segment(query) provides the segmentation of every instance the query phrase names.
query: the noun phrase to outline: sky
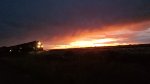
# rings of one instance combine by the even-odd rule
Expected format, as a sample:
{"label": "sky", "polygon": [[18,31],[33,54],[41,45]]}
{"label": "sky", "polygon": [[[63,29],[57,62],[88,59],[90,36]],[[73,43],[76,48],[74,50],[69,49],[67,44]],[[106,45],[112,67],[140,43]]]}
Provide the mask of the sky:
{"label": "sky", "polygon": [[87,43],[87,45],[93,44],[97,45],[106,44],[121,44],[144,43],[150,43],[150,0],[0,0],[0,46],[9,46],[32,41],[37,40],[41,41],[44,45],[44,47],[48,49],[48,48],[63,47],[67,45],[72,45],[70,46],[76,47]]}

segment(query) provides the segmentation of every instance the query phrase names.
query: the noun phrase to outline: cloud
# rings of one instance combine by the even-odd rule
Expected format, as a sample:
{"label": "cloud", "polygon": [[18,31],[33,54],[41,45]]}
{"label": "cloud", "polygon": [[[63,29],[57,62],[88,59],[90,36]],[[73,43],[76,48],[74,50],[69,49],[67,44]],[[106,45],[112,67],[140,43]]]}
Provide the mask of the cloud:
{"label": "cloud", "polygon": [[[34,1],[30,0],[1,0],[0,3],[0,12],[1,10],[0,16],[1,20],[0,21],[0,36],[1,40],[0,45],[11,45],[25,42],[35,40],[41,40],[47,44],[51,43],[54,44],[66,43],[65,39],[75,38],[86,33],[87,34],[91,35],[92,32],[99,31],[103,32],[104,31],[108,30],[108,31],[112,30],[116,30],[120,29],[119,26],[115,28],[113,28],[107,27],[109,26],[120,25],[121,28],[123,24],[124,25],[128,24],[128,27],[123,27],[128,29],[130,23],[130,29],[135,30],[141,31],[145,30],[149,27],[149,23],[148,22],[150,19],[150,5],[149,7],[150,1],[148,0],[95,0],[38,0]],[[137,24],[137,23],[141,25],[134,27],[135,28],[131,28],[133,23],[133,25]],[[96,38],[97,38],[97,33],[96,36],[92,36]]]}

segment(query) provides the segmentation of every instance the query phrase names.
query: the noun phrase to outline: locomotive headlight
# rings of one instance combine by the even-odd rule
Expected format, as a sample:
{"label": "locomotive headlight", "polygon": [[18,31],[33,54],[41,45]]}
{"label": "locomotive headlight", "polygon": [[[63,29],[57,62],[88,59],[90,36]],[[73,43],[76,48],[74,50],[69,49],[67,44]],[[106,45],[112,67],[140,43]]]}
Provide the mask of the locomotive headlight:
{"label": "locomotive headlight", "polygon": [[37,48],[41,48],[41,46],[39,45],[37,45]]}
{"label": "locomotive headlight", "polygon": [[45,46],[41,45],[41,49],[42,48]]}
{"label": "locomotive headlight", "polygon": [[38,45],[41,45],[41,42],[39,40]]}
{"label": "locomotive headlight", "polygon": [[37,44],[37,48],[43,48],[43,46],[41,42],[39,41]]}
{"label": "locomotive headlight", "polygon": [[12,52],[12,50],[9,50],[9,52]]}

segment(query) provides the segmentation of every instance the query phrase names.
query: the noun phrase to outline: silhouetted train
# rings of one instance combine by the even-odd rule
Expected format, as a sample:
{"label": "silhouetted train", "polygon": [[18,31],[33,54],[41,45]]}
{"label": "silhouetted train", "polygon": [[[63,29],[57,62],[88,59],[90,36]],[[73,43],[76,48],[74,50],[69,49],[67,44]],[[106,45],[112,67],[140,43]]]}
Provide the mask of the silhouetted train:
{"label": "silhouetted train", "polygon": [[1,46],[0,51],[1,56],[3,54],[8,55],[12,55],[25,54],[32,52],[44,51],[43,50],[43,44],[39,41],[32,41],[34,42],[30,42],[18,45],[7,47],[2,47]]}

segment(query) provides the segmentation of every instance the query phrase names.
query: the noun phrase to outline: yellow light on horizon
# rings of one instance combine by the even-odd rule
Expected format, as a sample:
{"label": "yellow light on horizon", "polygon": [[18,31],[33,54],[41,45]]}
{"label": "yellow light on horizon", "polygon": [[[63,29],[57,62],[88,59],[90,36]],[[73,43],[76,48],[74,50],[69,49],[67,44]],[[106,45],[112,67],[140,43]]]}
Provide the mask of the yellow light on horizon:
{"label": "yellow light on horizon", "polygon": [[70,43],[70,46],[75,47],[92,47],[94,44],[90,41],[78,41]]}
{"label": "yellow light on horizon", "polygon": [[109,38],[105,39],[92,40],[93,43],[104,43],[117,41],[117,39]]}
{"label": "yellow light on horizon", "polygon": [[[105,39],[92,39],[92,40],[84,41],[84,40],[83,41],[75,41],[70,43],[70,44],[67,45],[59,45],[60,46],[54,47],[54,49],[66,49],[66,48],[83,48],[84,47],[112,46],[115,45],[113,42],[116,42],[117,41],[117,39],[113,39],[113,38],[105,38]],[[112,42],[112,43],[111,43]]]}

